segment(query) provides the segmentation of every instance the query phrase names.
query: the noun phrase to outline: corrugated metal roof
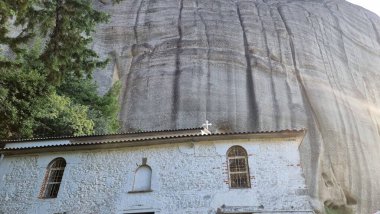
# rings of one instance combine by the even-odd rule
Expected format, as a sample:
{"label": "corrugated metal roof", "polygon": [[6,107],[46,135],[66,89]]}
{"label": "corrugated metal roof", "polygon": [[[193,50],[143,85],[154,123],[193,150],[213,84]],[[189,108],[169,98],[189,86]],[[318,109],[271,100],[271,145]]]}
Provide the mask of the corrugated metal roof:
{"label": "corrugated metal roof", "polygon": [[[241,132],[219,133],[213,133],[204,135],[200,133],[198,134],[186,134],[171,136],[149,137],[142,137],[138,139],[123,139],[111,141],[94,141],[88,142],[70,143],[55,145],[34,146],[28,147],[20,147],[4,148],[0,149],[0,152],[19,150],[38,149],[46,148],[63,147],[68,147],[85,146],[89,145],[112,144],[118,143],[137,142],[151,141],[160,140],[178,139],[185,138],[209,138],[213,136],[230,136],[254,134],[272,134],[276,133],[280,134],[282,133],[297,132],[304,132],[306,129],[284,129],[286,130],[271,131],[267,131],[245,132]],[[167,132],[173,132],[175,130],[171,130]],[[164,130],[159,132],[165,132]],[[105,134],[100,136],[106,136]],[[182,130],[177,130],[178,131],[184,131]],[[75,138],[74,136],[70,138]],[[189,129],[192,130],[194,129]]]}
{"label": "corrugated metal roof", "polygon": [[166,132],[186,131],[198,130],[202,130],[204,128],[202,127],[198,127],[194,128],[175,129],[157,130],[144,131],[130,132],[112,133],[106,134],[102,134],[82,135],[60,136],[48,137],[35,138],[23,139],[0,139],[0,144],[3,143],[21,142],[34,141],[54,140],[70,139],[77,138],[95,137],[104,136],[126,135],[139,134],[155,133]]}

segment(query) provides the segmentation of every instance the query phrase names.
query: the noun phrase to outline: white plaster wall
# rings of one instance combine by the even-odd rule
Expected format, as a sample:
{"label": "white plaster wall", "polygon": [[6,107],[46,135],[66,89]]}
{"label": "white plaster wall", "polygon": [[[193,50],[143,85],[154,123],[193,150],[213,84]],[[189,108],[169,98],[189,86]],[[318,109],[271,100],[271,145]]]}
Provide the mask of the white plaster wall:
{"label": "white plaster wall", "polygon": [[[216,213],[217,208],[226,207],[252,207],[262,210],[310,210],[307,193],[300,165],[298,150],[298,143],[290,141],[281,141],[263,142],[255,140],[204,142],[128,148],[115,150],[100,150],[85,152],[68,152],[6,157],[0,162],[0,213],[18,213],[37,214],[62,212],[73,213],[131,213],[147,211],[152,211],[163,214],[194,213]],[[232,145],[241,145],[246,149],[249,155],[249,163],[252,187],[248,189],[229,189],[226,156],[226,152]],[[58,197],[54,199],[39,199],[38,196],[47,166],[55,157],[62,157],[66,159],[67,163]],[[152,169],[152,192],[140,193],[127,193],[132,190],[135,169],[142,164],[143,157],[147,157],[147,163]]]}

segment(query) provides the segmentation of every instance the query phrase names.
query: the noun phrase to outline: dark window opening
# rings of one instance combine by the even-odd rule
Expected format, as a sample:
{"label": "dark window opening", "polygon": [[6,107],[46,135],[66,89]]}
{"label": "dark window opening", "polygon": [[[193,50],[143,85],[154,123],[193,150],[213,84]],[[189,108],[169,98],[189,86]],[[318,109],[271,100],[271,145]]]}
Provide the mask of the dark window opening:
{"label": "dark window opening", "polygon": [[53,160],[49,165],[46,173],[44,183],[41,192],[40,197],[43,198],[56,198],[58,194],[64,171],[66,164],[66,163],[65,159],[61,158],[56,158],[58,159]]}
{"label": "dark window opening", "polygon": [[243,147],[239,146],[233,146],[228,150],[227,154],[228,160],[229,182],[231,188],[250,188],[250,180],[249,173],[248,160],[248,156],[246,151]]}

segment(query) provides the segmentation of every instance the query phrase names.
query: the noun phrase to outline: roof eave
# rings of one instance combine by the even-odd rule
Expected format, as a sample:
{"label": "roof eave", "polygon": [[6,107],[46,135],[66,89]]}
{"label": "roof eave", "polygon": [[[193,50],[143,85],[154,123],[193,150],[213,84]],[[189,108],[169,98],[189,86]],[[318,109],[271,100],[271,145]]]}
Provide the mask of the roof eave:
{"label": "roof eave", "polygon": [[275,132],[253,133],[228,133],[222,134],[200,135],[188,135],[146,139],[136,140],[124,140],[108,142],[101,142],[75,143],[67,145],[57,145],[40,147],[24,148],[16,148],[0,149],[0,153],[8,156],[12,155],[29,154],[41,153],[50,152],[58,152],[75,151],[86,150],[109,149],[114,149],[130,147],[145,146],[160,145],[177,143],[205,141],[222,140],[245,139],[254,139],[293,138],[301,143],[304,136],[307,131],[303,129],[301,130],[287,130]]}
{"label": "roof eave", "polygon": [[142,131],[132,132],[118,133],[102,134],[82,135],[74,136],[76,135],[71,136],[67,136],[47,137],[36,138],[24,139],[16,139],[10,140],[0,139],[0,145],[2,144],[15,143],[26,142],[41,141],[62,140],[70,140],[74,139],[80,141],[78,140],[97,139],[102,139],[112,137],[128,136],[135,135],[149,135],[165,133],[176,132],[197,132],[204,129],[203,127],[196,127],[194,128],[173,129],[159,130]]}

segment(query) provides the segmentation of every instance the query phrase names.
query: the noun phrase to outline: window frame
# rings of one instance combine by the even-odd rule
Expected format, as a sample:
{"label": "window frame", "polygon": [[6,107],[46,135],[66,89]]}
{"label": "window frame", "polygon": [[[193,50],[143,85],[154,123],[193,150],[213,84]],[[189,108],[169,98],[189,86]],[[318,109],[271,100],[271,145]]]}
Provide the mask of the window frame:
{"label": "window frame", "polygon": [[[227,158],[227,163],[229,187],[231,189],[244,189],[251,188],[250,172],[249,168],[248,155],[247,151],[242,146],[238,145],[233,145],[235,146],[232,146],[228,149],[226,154]],[[237,160],[240,159],[244,159],[245,164],[246,168],[244,171],[238,171],[232,172],[231,169],[230,165],[230,160]],[[239,174],[244,174],[247,180],[247,185],[245,186],[232,186],[232,180],[231,175],[235,175]],[[243,156],[230,156],[230,152],[236,148],[238,148],[245,152]]]}
{"label": "window frame", "polygon": [[[49,164],[46,170],[44,181],[41,189],[40,192],[39,198],[44,199],[50,199],[57,198],[60,188],[64,174],[64,173],[67,163],[65,159],[61,157],[53,159]],[[59,176],[57,180],[57,178],[53,178],[53,176]],[[57,165],[58,163],[58,166],[54,166]]]}
{"label": "window frame", "polygon": [[[132,190],[127,193],[142,193],[153,192],[152,187],[153,172],[152,168],[148,165],[147,164],[143,164],[143,165],[138,166],[136,170],[134,171],[134,175],[132,187]],[[149,188],[138,190],[137,191],[136,184],[136,177],[139,170],[140,169],[141,169],[144,168],[149,169],[150,173],[149,182]]]}

